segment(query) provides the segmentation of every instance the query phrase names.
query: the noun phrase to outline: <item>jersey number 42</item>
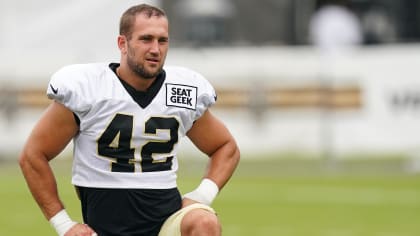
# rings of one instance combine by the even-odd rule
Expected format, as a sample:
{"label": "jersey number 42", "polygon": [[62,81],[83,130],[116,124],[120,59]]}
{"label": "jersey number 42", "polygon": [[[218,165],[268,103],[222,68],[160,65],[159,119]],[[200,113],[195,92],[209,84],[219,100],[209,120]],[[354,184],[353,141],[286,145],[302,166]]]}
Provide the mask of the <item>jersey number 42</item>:
{"label": "jersey number 42", "polygon": [[146,136],[150,135],[157,138],[157,131],[169,131],[169,139],[165,140],[151,139],[141,147],[140,154],[140,160],[135,160],[135,153],[136,149],[131,147],[132,138],[134,123],[134,119],[132,115],[123,114],[117,113],[97,141],[98,149],[98,154],[105,157],[112,158],[111,171],[116,172],[136,172],[136,163],[140,163],[141,171],[143,172],[166,171],[171,169],[173,156],[167,156],[164,158],[154,159],[154,155],[171,153],[175,145],[178,141],[178,133],[179,123],[177,119],[173,117],[150,117],[145,123],[145,127],[144,132]]}

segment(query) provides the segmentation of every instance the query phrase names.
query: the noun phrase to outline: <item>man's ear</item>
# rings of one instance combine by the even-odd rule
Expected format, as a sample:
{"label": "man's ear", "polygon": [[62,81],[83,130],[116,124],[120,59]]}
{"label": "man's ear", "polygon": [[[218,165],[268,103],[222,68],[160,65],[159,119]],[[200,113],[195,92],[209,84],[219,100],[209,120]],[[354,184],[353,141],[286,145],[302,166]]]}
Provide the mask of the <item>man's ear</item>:
{"label": "man's ear", "polygon": [[128,44],[127,38],[123,35],[119,35],[117,39],[117,43],[119,48],[121,52],[121,53],[125,54],[127,51],[127,42]]}

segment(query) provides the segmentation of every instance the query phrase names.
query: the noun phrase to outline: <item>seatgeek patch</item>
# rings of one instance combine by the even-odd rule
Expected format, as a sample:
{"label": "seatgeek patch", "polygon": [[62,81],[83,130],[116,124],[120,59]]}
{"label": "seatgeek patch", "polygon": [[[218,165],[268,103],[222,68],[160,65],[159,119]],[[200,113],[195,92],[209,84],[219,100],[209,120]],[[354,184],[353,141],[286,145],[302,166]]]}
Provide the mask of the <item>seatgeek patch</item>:
{"label": "seatgeek patch", "polygon": [[169,106],[180,107],[194,110],[196,109],[197,97],[197,87],[190,86],[186,85],[174,84],[167,83],[166,86],[166,105]]}

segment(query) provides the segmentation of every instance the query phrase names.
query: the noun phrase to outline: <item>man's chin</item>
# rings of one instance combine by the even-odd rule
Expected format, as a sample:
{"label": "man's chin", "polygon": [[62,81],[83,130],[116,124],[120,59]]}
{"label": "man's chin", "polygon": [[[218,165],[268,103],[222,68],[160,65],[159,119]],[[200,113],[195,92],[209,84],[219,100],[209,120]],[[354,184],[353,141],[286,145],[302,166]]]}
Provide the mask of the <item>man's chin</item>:
{"label": "man's chin", "polygon": [[158,69],[156,70],[146,70],[136,71],[139,76],[145,79],[153,79],[155,78],[161,73],[162,69]]}

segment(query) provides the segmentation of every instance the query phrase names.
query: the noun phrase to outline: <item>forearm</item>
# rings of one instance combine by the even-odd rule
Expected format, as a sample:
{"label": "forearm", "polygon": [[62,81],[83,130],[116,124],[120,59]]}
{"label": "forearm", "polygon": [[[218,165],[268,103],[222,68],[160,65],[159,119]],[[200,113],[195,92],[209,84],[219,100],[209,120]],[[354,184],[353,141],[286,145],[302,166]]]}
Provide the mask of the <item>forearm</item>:
{"label": "forearm", "polygon": [[206,172],[203,178],[207,178],[215,182],[220,191],[229,180],[233,174],[239,162],[240,157],[240,153],[238,148],[234,140],[230,140],[210,155],[210,157]]}
{"label": "forearm", "polygon": [[235,140],[223,123],[216,118],[207,110],[200,119],[197,120],[187,134],[190,139],[199,149],[201,151],[209,156],[209,160],[206,172],[200,185],[193,191],[184,195],[184,206],[189,202],[188,199],[210,205],[217,195],[220,190],[222,189],[232,176],[239,162],[240,154],[238,147]]}
{"label": "forearm", "polygon": [[219,192],[229,180],[237,166],[239,161],[240,155],[239,151],[233,139],[232,141],[227,142],[219,148],[213,153],[209,155],[210,157],[207,170],[199,186],[194,190],[184,195],[183,205],[186,206],[195,202],[199,202],[207,205],[211,205],[211,204],[216,197]]}
{"label": "forearm", "polygon": [[19,162],[21,169],[26,180],[28,186],[35,200],[39,206],[44,215],[48,220],[58,212],[65,207],[63,205],[59,199],[58,194],[56,181],[47,159],[46,157],[42,156],[42,154],[28,154],[25,151],[21,156]]}

